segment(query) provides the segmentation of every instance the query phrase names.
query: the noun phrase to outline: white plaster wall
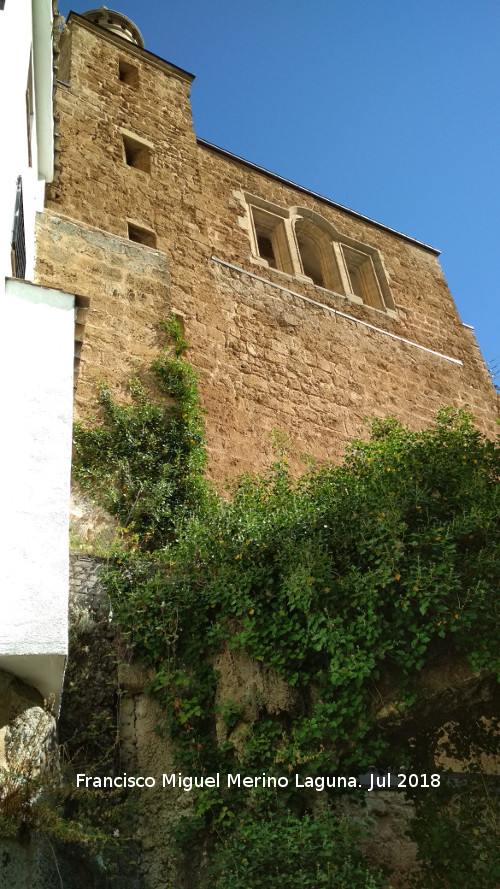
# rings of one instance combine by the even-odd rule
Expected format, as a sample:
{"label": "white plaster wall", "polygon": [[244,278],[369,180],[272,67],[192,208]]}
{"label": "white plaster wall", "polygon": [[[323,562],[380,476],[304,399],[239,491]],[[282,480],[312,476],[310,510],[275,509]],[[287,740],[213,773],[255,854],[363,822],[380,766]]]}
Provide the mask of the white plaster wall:
{"label": "white plaster wall", "polygon": [[[0,296],[3,289],[4,278],[12,274],[10,252],[11,234],[14,214],[17,176],[22,175],[26,240],[26,279],[31,280],[33,276],[35,245],[34,233],[35,213],[43,209],[45,179],[51,177],[51,169],[46,160],[48,151],[52,152],[52,135],[53,127],[51,101],[52,79],[52,14],[50,0],[10,0],[6,0],[4,9],[0,11],[0,126],[2,133],[0,144]],[[35,117],[31,134],[32,166],[28,162],[26,95],[31,50],[33,49],[33,76],[39,87],[34,92]],[[36,15],[36,34],[33,40],[33,26],[32,5]],[[42,148],[43,165],[38,151],[37,136]]]}
{"label": "white plaster wall", "polygon": [[[68,576],[68,535],[72,422],[75,298],[71,295],[12,279],[7,281],[0,320],[0,382],[2,421],[0,440],[0,478],[2,529],[0,536],[0,668],[10,670],[36,686],[45,694],[59,692],[67,647]],[[23,659],[16,667],[12,659]]]}

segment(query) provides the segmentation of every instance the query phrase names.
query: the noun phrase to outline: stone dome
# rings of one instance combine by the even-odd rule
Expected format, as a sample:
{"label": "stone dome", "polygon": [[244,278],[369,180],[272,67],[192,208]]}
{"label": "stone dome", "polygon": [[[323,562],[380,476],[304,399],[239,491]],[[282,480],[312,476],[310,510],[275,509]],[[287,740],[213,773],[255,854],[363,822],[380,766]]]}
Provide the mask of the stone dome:
{"label": "stone dome", "polygon": [[81,17],[105,29],[144,49],[144,41],[140,32],[136,25],[127,17],[121,13],[111,10],[104,6],[82,13]]}

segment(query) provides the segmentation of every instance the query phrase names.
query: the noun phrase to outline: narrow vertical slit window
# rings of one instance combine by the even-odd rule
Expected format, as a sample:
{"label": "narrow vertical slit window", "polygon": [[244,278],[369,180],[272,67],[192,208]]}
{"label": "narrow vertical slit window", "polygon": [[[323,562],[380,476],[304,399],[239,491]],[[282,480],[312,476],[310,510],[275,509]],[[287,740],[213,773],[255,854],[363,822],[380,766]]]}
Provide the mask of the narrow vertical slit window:
{"label": "narrow vertical slit window", "polygon": [[261,233],[257,233],[257,239],[258,251],[261,258],[265,259],[270,267],[277,268],[277,264],[272,241],[272,238],[269,234],[260,232]]}
{"label": "narrow vertical slit window", "polygon": [[22,181],[21,177],[18,177],[17,182],[15,208],[11,242],[11,250],[12,272],[14,277],[24,279],[26,268],[26,253],[25,236]]}
{"label": "narrow vertical slit window", "polygon": [[373,262],[370,256],[345,245],[342,245],[342,251],[344,256],[350,287],[350,292],[362,299],[364,303],[374,308],[380,309],[384,309],[384,302],[380,290]]}
{"label": "narrow vertical slit window", "polygon": [[304,275],[312,279],[314,284],[325,288],[325,283],[321,260],[317,246],[312,239],[297,232],[297,242]]}
{"label": "narrow vertical slit window", "polygon": [[302,273],[313,281],[315,285],[334,290],[337,284],[338,274],[331,240],[327,233],[308,217],[300,215],[295,218],[294,231]]}
{"label": "narrow vertical slit window", "polygon": [[293,267],[283,218],[279,216],[256,207],[251,207],[252,223],[255,237],[256,255],[261,259],[266,261],[269,267],[293,274]]}

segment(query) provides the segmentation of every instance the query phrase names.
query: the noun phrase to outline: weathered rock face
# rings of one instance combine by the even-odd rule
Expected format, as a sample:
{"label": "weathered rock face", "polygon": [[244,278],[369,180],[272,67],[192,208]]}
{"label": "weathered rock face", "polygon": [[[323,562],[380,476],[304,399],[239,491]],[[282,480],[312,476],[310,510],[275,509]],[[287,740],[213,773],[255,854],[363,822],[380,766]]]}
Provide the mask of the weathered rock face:
{"label": "weathered rock face", "polygon": [[[223,651],[216,657],[213,664],[217,677],[215,703],[217,715],[216,724],[217,741],[221,745],[228,741],[233,744],[237,756],[241,752],[248,729],[262,714],[298,716],[303,712],[304,704],[301,693],[284,682],[274,670],[265,669],[262,664],[252,659],[243,651],[238,651],[225,647]],[[230,706],[238,715],[238,722],[229,733],[223,714]]]}
{"label": "weathered rock face", "polygon": [[120,730],[122,763],[125,771],[143,776],[154,776],[157,786],[140,792],[137,801],[137,832],[141,845],[141,873],[145,886],[153,888],[179,884],[176,858],[172,846],[172,834],[180,818],[189,813],[191,806],[190,795],[177,786],[162,786],[162,776],[176,773],[174,750],[168,737],[159,732],[164,722],[164,717],[157,703],[148,695],[146,690],[154,675],[137,664],[123,664],[119,671],[120,688],[122,693],[120,716]]}
{"label": "weathered rock face", "polygon": [[135,798],[133,820],[130,824],[130,831],[139,841],[138,868],[130,867],[120,883],[127,889],[135,889],[136,885],[156,889],[170,884],[175,885],[176,865],[170,842],[173,827],[190,806],[189,794],[178,788],[162,788],[162,775],[175,772],[173,749],[168,739],[157,731],[164,721],[160,708],[146,691],[156,673],[130,661],[127,648],[109,621],[109,603],[99,578],[105,560],[72,552],[70,559],[70,610],[71,618],[70,651],[60,724],[61,740],[71,747],[72,739],[87,736],[89,723],[96,726],[95,740],[88,745],[88,774],[92,774],[94,769],[107,750],[114,750],[107,762],[107,774],[115,773],[155,777],[157,786],[141,790]]}
{"label": "weathered rock face", "polygon": [[[70,555],[70,580],[69,613],[70,619],[69,652],[59,723],[59,741],[70,761],[70,771],[64,779],[74,782],[76,772],[91,776],[109,776],[127,769],[121,760],[120,729],[120,686],[118,676],[118,663],[125,655],[125,646],[111,620],[110,603],[99,576],[106,563],[104,559],[73,551]],[[57,859],[64,883],[70,889],[83,889],[88,886],[103,889],[108,885],[108,876],[103,859],[98,855],[86,855],[84,846],[74,848],[63,843],[57,846]],[[83,515],[86,526],[93,527],[92,539],[102,541],[103,515],[83,494],[79,493],[75,510],[77,520]],[[121,881],[124,889],[140,889],[142,882],[136,861],[136,845],[129,840],[127,847],[130,860]],[[135,822],[132,814],[128,836],[134,836]]]}
{"label": "weathered rock face", "polygon": [[33,719],[30,714],[37,712],[43,712],[43,698],[37,690],[29,686],[10,674],[0,671],[0,769],[8,765],[9,751],[9,746],[14,725],[20,726],[26,714],[27,728]]}
{"label": "weathered rock face", "polygon": [[[72,552],[70,578],[71,643],[60,724],[60,738],[70,753],[79,749],[82,732],[86,738],[88,758],[80,761],[82,771],[153,776],[157,786],[142,790],[136,795],[130,829],[139,841],[121,878],[123,889],[163,889],[167,886],[196,886],[196,874],[203,863],[203,850],[192,850],[191,869],[179,874],[171,843],[172,832],[181,817],[190,812],[192,796],[178,786],[162,786],[162,776],[176,773],[175,751],[168,737],[158,732],[165,716],[147,690],[155,671],[130,661],[130,654],[111,623],[109,604],[99,576],[105,560]],[[242,753],[246,733],[256,720],[268,717],[298,718],[310,708],[316,691],[291,688],[272,670],[268,670],[241,651],[223,648],[211,663],[217,676],[215,733],[220,744],[233,743],[236,763]],[[377,719],[389,734],[412,733],[416,727],[441,726],[444,719],[459,718],[463,711],[488,713],[498,706],[498,688],[485,677],[474,676],[463,661],[444,657],[420,674],[419,689],[425,692],[424,704],[417,714],[399,712],[396,676],[382,678],[377,687]],[[404,833],[414,810],[399,792],[366,793],[367,810],[360,814],[347,797],[346,809],[353,818],[369,815],[374,821],[373,837],[364,843],[365,855],[376,864],[385,863],[394,870],[393,886],[403,889],[415,864],[415,846]],[[4,762],[44,734],[50,751],[54,724],[41,708],[38,694],[6,674],[0,674],[0,688],[5,705],[2,713]],[[0,889],[42,889],[59,883],[52,847],[38,839],[25,846],[16,841],[0,842]],[[62,844],[55,849],[57,866],[68,889],[105,888],[107,878],[97,857],[84,858]],[[237,716],[236,724],[223,718],[229,707]],[[319,794],[313,794],[307,804],[318,805]],[[496,763],[488,761],[484,767],[493,772]],[[20,874],[30,874],[25,885]],[[443,758],[441,766],[450,764]]]}
{"label": "weathered rock face", "polygon": [[104,565],[104,560],[78,553],[70,553],[70,597],[69,606],[70,622],[69,655],[63,692],[64,702],[59,721],[59,742],[66,745],[71,756],[80,750],[81,738],[85,738],[89,767],[102,762],[107,763],[112,767],[114,762],[118,728],[117,671],[116,629],[110,624],[110,605],[99,578],[99,574]]}
{"label": "weathered rock face", "polygon": [[374,824],[373,836],[363,842],[362,847],[369,860],[379,866],[387,866],[391,872],[391,885],[396,889],[406,889],[408,879],[417,869],[416,846],[405,833],[414,813],[413,804],[401,794],[394,792],[378,791],[367,795],[365,816]]}
{"label": "weathered rock face", "polygon": [[[93,553],[97,546],[108,547],[115,537],[117,522],[112,516],[90,499],[88,495],[73,481],[71,487],[70,516],[70,532],[75,538],[80,548],[87,546]],[[78,574],[85,574],[83,565],[76,566],[71,576],[71,582],[74,586]],[[71,594],[74,588],[70,586],[70,605],[71,603]]]}
{"label": "weathered rock face", "polygon": [[[27,797],[22,791],[26,782],[30,782],[46,769],[56,766],[58,753],[54,717],[45,709],[42,697],[38,691],[22,682],[10,674],[0,671],[0,815],[19,823],[23,814],[20,810],[21,801]],[[48,843],[42,839],[36,838],[20,840],[0,837],[0,889],[44,889],[49,885],[57,885],[57,872]]]}
{"label": "weathered rock face", "polygon": [[[309,453],[318,460],[339,459],[347,442],[364,433],[366,416],[393,414],[412,428],[425,426],[440,406],[470,404],[483,430],[494,433],[497,399],[472,333],[460,321],[434,251],[195,140],[189,98],[192,76],[74,16],[63,42],[64,75],[57,99],[62,144],[60,181],[49,188],[47,210],[39,220],[37,274],[39,282],[90,296],[76,399],[77,414],[87,414],[95,396],[96,380],[104,378],[118,394],[135,364],[143,366],[158,349],[158,322],[172,311],[182,318],[190,345],[189,358],[202,374],[201,395],[206,412],[212,475],[217,479],[266,466],[272,454],[269,432],[278,428],[292,436],[299,453]],[[310,278],[273,268],[252,249],[252,226],[246,198],[250,194],[284,212],[293,207],[318,213],[342,235],[379,252],[395,309],[388,314],[314,284]],[[148,163],[131,164],[130,139],[143,147]],[[122,78],[123,63],[134,69],[134,77]]]}
{"label": "weathered rock face", "polygon": [[[41,839],[35,839],[28,844],[10,840],[0,840],[0,889],[45,889],[60,886],[60,879],[56,863],[48,842]],[[75,885],[70,889],[79,889]]]}
{"label": "weathered rock face", "polygon": [[58,754],[56,731],[56,721],[52,714],[40,706],[33,706],[26,709],[12,721],[6,729],[4,745],[6,767],[7,771],[11,769],[23,771],[24,764],[28,765],[30,774],[35,774],[49,767],[53,767],[57,764]]}

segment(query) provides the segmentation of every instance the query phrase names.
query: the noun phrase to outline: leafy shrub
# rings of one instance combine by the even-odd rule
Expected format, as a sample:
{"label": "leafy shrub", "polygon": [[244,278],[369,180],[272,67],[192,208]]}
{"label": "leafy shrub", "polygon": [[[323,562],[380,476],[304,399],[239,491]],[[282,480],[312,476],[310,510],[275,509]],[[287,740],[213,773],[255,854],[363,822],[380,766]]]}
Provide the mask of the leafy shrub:
{"label": "leafy shrub", "polygon": [[356,849],[356,836],[347,820],[324,811],[315,818],[307,816],[300,818],[285,810],[278,808],[261,820],[251,812],[244,815],[237,827],[218,848],[203,884],[204,889],[275,889],[280,886],[296,889],[323,887],[327,889],[379,889],[386,884],[380,875],[371,872]]}
{"label": "leafy shrub", "polygon": [[[164,728],[176,742],[179,767],[199,775],[232,770],[235,760],[232,734],[240,712],[230,701],[221,714],[227,729],[227,743],[216,742],[215,656],[225,648],[243,651],[267,671],[274,671],[303,701],[296,714],[267,712],[264,700],[258,717],[246,726],[238,750],[238,770],[249,774],[355,774],[375,762],[381,766],[433,764],[440,733],[439,713],[427,725],[418,725],[423,698],[418,679],[422,670],[439,654],[467,659],[478,675],[500,676],[498,580],[500,559],[500,449],[476,430],[471,416],[463,411],[441,410],[432,429],[410,432],[393,419],[373,421],[370,440],[353,442],[342,466],[311,467],[303,477],[294,480],[283,452],[266,474],[237,478],[226,498],[212,493],[203,480],[204,450],[195,379],[181,357],[184,344],[178,343],[174,359],[164,353],[154,367],[164,392],[177,400],[177,406],[150,400],[138,383],[132,385],[133,404],[117,406],[105,389],[101,395],[106,419],[101,429],[77,430],[77,475],[127,527],[131,541],[129,556],[112,559],[105,575],[116,618],[138,657],[157,670],[151,690],[165,711]],[[291,791],[282,795],[282,807],[256,815],[255,795],[214,793],[200,790],[192,818],[183,829],[199,834],[211,855],[210,885],[244,889],[282,884],[369,887],[380,884],[361,867],[344,825],[327,812],[314,818],[312,802]],[[428,791],[424,801],[415,795],[419,814],[415,824],[426,873],[442,874],[431,851],[438,823],[442,843],[458,843],[466,821],[450,806],[450,826],[436,816],[439,795]],[[463,844],[462,872],[473,865],[478,889],[489,889],[490,854],[471,862],[478,843]],[[378,723],[377,715],[388,681],[398,702],[392,731]],[[487,733],[487,747],[499,749],[494,720]],[[462,887],[458,870],[446,883],[451,889]],[[464,723],[461,739],[467,747],[467,727]]]}
{"label": "leafy shrub", "polygon": [[177,522],[183,516],[188,515],[205,496],[204,470],[206,462],[203,421],[199,404],[196,375],[191,366],[180,358],[187,345],[179,324],[175,318],[165,324],[165,329],[173,340],[173,356],[165,349],[153,363],[152,368],[162,398],[151,399],[145,386],[134,376],[129,382],[131,403],[119,404],[115,402],[108,388],[101,385],[99,400],[102,411],[102,425],[90,428],[75,423],[73,475],[83,488],[93,493],[107,510],[119,519],[130,541],[142,549],[154,549],[172,540]]}

